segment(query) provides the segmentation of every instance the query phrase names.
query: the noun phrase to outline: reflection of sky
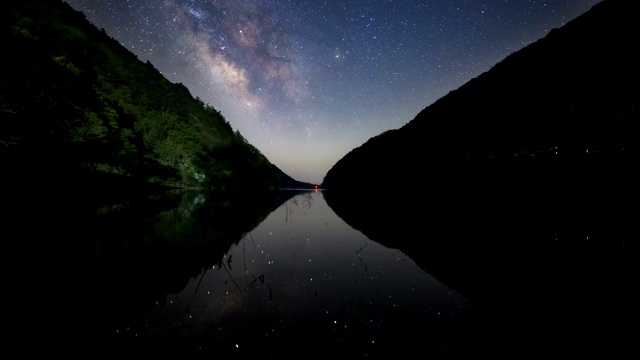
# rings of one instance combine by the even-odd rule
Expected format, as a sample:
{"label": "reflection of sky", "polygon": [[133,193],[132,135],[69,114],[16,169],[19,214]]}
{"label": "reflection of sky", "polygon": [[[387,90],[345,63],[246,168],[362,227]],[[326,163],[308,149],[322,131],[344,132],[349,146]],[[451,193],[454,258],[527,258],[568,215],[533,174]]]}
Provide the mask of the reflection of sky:
{"label": "reflection of sky", "polygon": [[322,1],[314,0],[179,0],[143,1],[65,0],[75,9],[83,12],[87,19],[123,44],[143,61],[149,61],[170,81],[184,84],[193,95],[221,111],[229,123],[278,167],[297,180],[318,184],[330,168],[349,151],[382,132],[400,127],[412,119],[425,107],[485,71],[508,55],[545,36],[551,29],[559,27],[586,11],[599,0],[508,1],[504,0],[473,1],[467,0]]}
{"label": "reflection of sky", "polygon": [[268,336],[295,328],[311,325],[315,328],[347,332],[353,328],[372,328],[369,340],[373,343],[384,335],[379,332],[390,317],[408,313],[412,322],[424,322],[434,317],[455,319],[473,313],[474,305],[427,274],[402,252],[384,247],[368,238],[345,223],[328,207],[321,193],[315,192],[304,195],[297,195],[272,213],[239,243],[228,250],[224,261],[191,280],[180,293],[167,295],[166,304],[158,305],[145,319],[147,334],[157,331],[180,338],[195,334],[213,334],[241,347],[249,345],[254,337]]}

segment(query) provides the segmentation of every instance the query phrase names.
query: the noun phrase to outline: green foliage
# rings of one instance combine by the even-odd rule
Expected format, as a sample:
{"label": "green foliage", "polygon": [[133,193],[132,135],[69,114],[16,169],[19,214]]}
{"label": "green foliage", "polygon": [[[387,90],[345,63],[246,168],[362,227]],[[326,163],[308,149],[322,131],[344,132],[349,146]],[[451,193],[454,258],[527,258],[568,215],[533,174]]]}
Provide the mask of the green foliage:
{"label": "green foliage", "polygon": [[53,57],[54,62],[55,62],[60,65],[65,67],[75,75],[79,75],[81,71],[76,66],[69,62],[67,62],[64,56]]}
{"label": "green foliage", "polygon": [[71,136],[70,140],[73,142],[81,142],[102,141],[108,135],[108,130],[102,121],[95,112],[86,110],[84,114],[84,118],[82,118],[80,123],[70,128],[69,132]]}
{"label": "green foliage", "polygon": [[7,154],[29,154],[34,162],[41,156],[86,168],[121,173],[155,182],[186,187],[277,187],[273,167],[265,157],[233,129],[218,110],[191,95],[184,85],[171,83],[149,62],[143,62],[103,31],[90,24],[83,15],[61,1],[29,1],[11,5],[12,11],[3,12],[2,20],[8,24],[0,34],[8,55],[0,60],[0,93],[2,102],[0,143],[8,145],[0,150]]}

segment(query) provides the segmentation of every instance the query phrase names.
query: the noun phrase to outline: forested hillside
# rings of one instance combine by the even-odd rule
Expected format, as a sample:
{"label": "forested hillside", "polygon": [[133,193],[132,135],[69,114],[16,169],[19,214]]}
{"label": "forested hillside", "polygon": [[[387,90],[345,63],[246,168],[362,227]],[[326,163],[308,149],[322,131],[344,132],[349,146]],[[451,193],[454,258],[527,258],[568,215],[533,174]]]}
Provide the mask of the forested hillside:
{"label": "forested hillside", "polygon": [[44,186],[55,178],[64,183],[96,179],[96,175],[139,180],[143,182],[170,186],[233,189],[278,187],[278,169],[235,130],[215,107],[193,97],[185,86],[169,82],[152,64],[143,62],[107,34],[89,23],[82,14],[61,1],[29,0],[2,4],[0,36],[3,46],[3,54],[0,58],[0,160],[4,169],[4,180],[18,185],[25,179]]}

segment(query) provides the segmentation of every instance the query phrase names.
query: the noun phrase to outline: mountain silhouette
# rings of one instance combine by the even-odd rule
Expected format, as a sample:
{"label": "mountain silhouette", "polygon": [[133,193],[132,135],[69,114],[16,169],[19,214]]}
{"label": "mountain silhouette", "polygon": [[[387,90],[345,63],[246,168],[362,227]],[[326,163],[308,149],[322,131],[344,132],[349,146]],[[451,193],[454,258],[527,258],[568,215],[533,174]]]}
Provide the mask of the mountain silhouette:
{"label": "mountain silhouette", "polygon": [[504,338],[506,353],[545,355],[551,353],[571,355],[600,353],[612,357],[635,351],[630,328],[637,318],[636,280],[640,212],[635,204],[640,200],[640,177],[636,171],[640,158],[638,148],[640,91],[638,87],[637,18],[630,1],[604,0],[577,18],[509,56],[484,73],[425,108],[405,126],[375,136],[340,159],[327,173],[321,185],[328,205],[350,225],[385,246],[402,250],[427,272],[501,319],[498,334]]}
{"label": "mountain silhouette", "polygon": [[640,91],[637,86],[639,56],[633,45],[637,40],[637,20],[629,2],[612,0],[602,2],[561,28],[551,30],[547,36],[510,55],[487,71],[427,107],[402,128],[385,132],[371,139],[342,158],[328,171],[322,183],[323,188],[334,189],[391,186],[420,186],[435,180],[444,180],[451,171],[472,166],[491,167],[500,160],[547,157],[553,155],[598,154],[602,156],[637,156],[639,127],[638,114]]}

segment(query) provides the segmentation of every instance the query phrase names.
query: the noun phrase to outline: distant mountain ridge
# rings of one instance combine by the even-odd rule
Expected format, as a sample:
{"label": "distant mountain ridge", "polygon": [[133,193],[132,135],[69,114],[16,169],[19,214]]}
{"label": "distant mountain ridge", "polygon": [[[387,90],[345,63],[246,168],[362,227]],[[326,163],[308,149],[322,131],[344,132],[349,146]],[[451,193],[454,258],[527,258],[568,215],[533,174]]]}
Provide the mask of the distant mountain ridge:
{"label": "distant mountain ridge", "polygon": [[313,189],[317,188],[317,184],[307,183],[308,182],[303,182],[296,180],[278,168],[274,165],[279,182],[280,189]]}
{"label": "distant mountain ridge", "polygon": [[638,25],[631,1],[605,0],[559,29],[554,29],[545,37],[512,54],[486,72],[446,95],[420,112],[415,118],[400,129],[388,131],[371,139],[342,158],[327,172],[321,187],[335,189],[424,184],[425,176],[432,180],[439,177],[444,169],[493,160],[582,153],[603,154],[637,153],[640,130],[638,110],[640,91],[638,87],[640,58],[633,44],[637,42]]}

